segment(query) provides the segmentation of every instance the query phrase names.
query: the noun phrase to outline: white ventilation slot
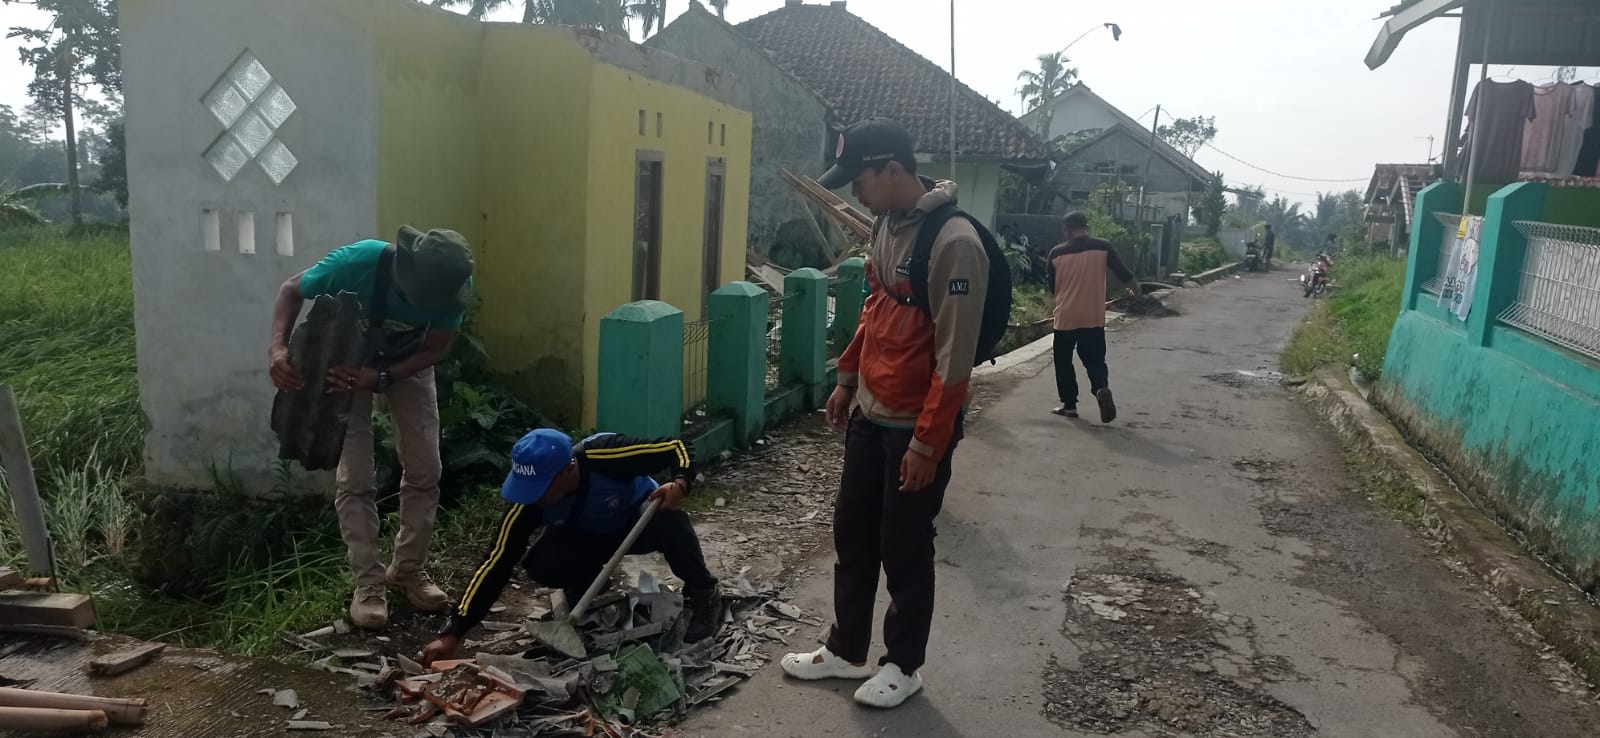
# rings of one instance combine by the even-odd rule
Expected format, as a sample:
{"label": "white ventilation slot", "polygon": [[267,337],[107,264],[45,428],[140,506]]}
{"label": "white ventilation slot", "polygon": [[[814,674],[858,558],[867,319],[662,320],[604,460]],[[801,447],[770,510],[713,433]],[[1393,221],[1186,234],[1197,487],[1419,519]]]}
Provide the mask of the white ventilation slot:
{"label": "white ventilation slot", "polygon": [[276,215],[276,249],[279,256],[293,256],[294,252],[293,225],[292,213],[279,211]]}
{"label": "white ventilation slot", "polygon": [[201,210],[202,243],[205,251],[216,252],[221,250],[220,215],[216,209],[206,208]]}
{"label": "white ventilation slot", "polygon": [[255,220],[254,213],[250,211],[240,211],[237,215],[238,239],[238,249],[241,254],[256,254],[255,233]]}

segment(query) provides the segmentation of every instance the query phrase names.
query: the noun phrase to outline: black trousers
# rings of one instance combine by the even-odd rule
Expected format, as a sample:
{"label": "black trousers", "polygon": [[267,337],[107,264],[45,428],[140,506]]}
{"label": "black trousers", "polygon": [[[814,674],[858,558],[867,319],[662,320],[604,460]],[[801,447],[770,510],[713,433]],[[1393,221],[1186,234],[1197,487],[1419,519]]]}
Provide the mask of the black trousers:
{"label": "black trousers", "polygon": [[[524,557],[523,564],[529,576],[543,586],[562,588],[570,596],[575,592],[581,596],[603,569],[605,564],[627,536],[627,531],[605,534],[588,533],[565,526],[554,526],[547,529]],[[688,514],[680,510],[670,511],[660,510],[653,517],[629,551],[630,555],[662,553],[674,575],[683,580],[688,590],[703,590],[716,586],[717,580],[709,571]]]}
{"label": "black trousers", "polygon": [[1096,327],[1070,330],[1058,330],[1054,332],[1054,360],[1059,399],[1063,404],[1073,406],[1077,405],[1078,387],[1075,369],[1072,363],[1072,352],[1076,349],[1088,375],[1092,393],[1108,386],[1109,370],[1106,361],[1107,348],[1104,327]]}
{"label": "black trousers", "polygon": [[880,569],[884,572],[891,601],[882,627],[887,651],[880,664],[895,663],[907,674],[913,673],[924,664],[934,608],[935,576],[935,523],[951,474],[951,457],[962,434],[961,420],[930,486],[918,492],[900,492],[899,467],[912,439],[913,430],[883,427],[865,419],[858,411],[852,416],[847,433],[843,473],[834,518],[834,539],[837,555],[834,598],[835,619],[826,645],[831,652],[854,663],[866,660],[870,646]]}

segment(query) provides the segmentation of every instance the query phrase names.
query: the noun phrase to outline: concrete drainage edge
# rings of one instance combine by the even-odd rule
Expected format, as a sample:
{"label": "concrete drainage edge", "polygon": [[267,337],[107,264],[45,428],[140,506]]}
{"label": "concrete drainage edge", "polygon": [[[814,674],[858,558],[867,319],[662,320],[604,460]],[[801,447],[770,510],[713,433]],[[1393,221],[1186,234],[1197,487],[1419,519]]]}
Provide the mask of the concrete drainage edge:
{"label": "concrete drainage edge", "polygon": [[1497,598],[1527,620],[1552,648],[1595,684],[1600,684],[1600,610],[1526,553],[1519,543],[1461,496],[1452,483],[1408,442],[1388,418],[1362,398],[1347,376],[1333,367],[1322,367],[1299,390],[1305,399],[1332,423],[1345,443],[1352,444],[1386,481],[1400,482],[1414,490],[1426,506],[1421,532],[1449,546],[1469,570],[1481,578]]}

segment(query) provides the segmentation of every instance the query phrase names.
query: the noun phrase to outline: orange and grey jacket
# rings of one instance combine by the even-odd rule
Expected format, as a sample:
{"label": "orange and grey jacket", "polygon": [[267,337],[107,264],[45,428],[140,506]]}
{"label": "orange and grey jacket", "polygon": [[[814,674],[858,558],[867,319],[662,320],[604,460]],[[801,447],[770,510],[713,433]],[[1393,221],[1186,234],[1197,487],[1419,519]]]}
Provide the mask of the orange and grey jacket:
{"label": "orange and grey jacket", "polygon": [[1053,330],[1073,330],[1105,326],[1106,277],[1108,269],[1124,282],[1132,282],[1135,276],[1123,263],[1110,243],[1101,239],[1089,237],[1081,237],[1072,241],[1057,245],[1050,253],[1049,287],[1054,292]]}
{"label": "orange and grey jacket", "polygon": [[974,227],[964,218],[951,218],[935,239],[929,259],[928,310],[896,300],[895,296],[910,297],[909,264],[924,216],[946,203],[955,203],[957,188],[955,182],[923,180],[931,189],[911,211],[890,213],[876,222],[867,263],[867,274],[871,292],[864,305],[857,331],[838,364],[840,386],[858,389],[856,400],[863,415],[872,422],[915,429],[909,448],[937,460],[945,455],[959,414],[963,412],[983,317],[988,281],[988,260]]}

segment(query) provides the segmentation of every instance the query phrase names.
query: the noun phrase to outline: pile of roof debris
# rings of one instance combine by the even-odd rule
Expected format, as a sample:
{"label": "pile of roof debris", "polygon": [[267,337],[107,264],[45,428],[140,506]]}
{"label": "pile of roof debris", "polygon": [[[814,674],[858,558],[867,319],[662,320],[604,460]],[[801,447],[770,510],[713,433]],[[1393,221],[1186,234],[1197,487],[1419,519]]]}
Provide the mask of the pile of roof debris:
{"label": "pile of roof debris", "polygon": [[691,708],[715,702],[768,661],[767,644],[784,644],[803,627],[814,629],[822,624],[781,599],[776,589],[753,586],[743,578],[724,583],[724,624],[717,635],[694,644],[682,643],[687,623],[681,594],[661,588],[648,573],[641,573],[637,591],[617,592],[598,598],[579,628],[582,644],[547,643],[551,614],[519,624],[484,623],[493,636],[463,645],[475,658],[436,662],[427,669],[405,656],[375,657],[371,651],[342,650],[313,664],[322,669],[351,675],[381,699],[397,702],[386,717],[424,728],[427,734],[460,738],[488,738],[495,735],[648,737],[661,735],[654,729],[681,721]]}

